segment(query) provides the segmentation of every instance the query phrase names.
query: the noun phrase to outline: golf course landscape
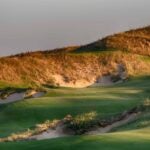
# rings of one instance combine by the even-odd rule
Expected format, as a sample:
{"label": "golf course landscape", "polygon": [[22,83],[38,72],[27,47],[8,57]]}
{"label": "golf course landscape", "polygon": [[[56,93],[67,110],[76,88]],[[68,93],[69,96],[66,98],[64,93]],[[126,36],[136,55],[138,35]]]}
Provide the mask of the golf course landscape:
{"label": "golf course landscape", "polygon": [[112,35],[87,45],[70,47],[59,49],[24,53],[0,58],[0,66],[1,70],[0,77],[0,150],[65,150],[101,150],[150,150],[150,26],[133,30]]}

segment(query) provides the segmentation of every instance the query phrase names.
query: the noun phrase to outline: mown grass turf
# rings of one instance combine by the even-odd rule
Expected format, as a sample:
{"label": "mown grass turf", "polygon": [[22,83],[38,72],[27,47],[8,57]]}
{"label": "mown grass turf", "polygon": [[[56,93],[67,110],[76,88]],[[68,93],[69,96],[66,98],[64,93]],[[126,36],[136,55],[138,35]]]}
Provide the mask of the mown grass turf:
{"label": "mown grass turf", "polygon": [[16,150],[51,150],[80,150],[78,149],[87,150],[101,150],[99,149],[106,150],[132,150],[130,149],[137,150],[149,150],[150,148],[150,130],[148,129],[144,129],[142,130],[137,130],[128,132],[123,132],[107,134],[94,136],[79,136],[63,138],[59,138],[55,139],[38,141],[15,142],[7,143],[0,143],[0,149],[3,150],[9,150],[7,149]]}
{"label": "mown grass turf", "polygon": [[133,122],[130,123],[121,127],[116,129],[115,131],[126,131],[140,129],[144,129],[144,128],[148,129],[149,127],[149,131],[148,134],[150,131],[150,110],[148,110],[143,114],[141,114],[139,118]]}
{"label": "mown grass turf", "polygon": [[96,111],[101,118],[105,117],[109,117],[115,115],[139,104],[148,97],[150,96],[150,77],[143,77],[139,78],[136,78],[132,80],[122,84],[116,86],[101,88],[96,88],[74,89],[65,88],[55,89],[50,89],[48,93],[45,97],[34,99],[25,100],[20,102],[15,103],[6,105],[0,105],[0,137],[3,137],[15,132],[27,130],[28,128],[32,128],[35,124],[43,122],[48,119],[50,120],[57,119],[61,119],[68,114],[70,114],[74,116],[78,114],[85,113],[93,111]]}

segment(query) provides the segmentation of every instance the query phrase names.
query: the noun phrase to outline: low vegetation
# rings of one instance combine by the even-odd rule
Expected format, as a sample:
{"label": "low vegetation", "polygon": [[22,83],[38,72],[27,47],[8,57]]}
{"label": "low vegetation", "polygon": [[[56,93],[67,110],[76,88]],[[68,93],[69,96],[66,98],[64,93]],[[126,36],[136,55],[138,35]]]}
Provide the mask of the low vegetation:
{"label": "low vegetation", "polygon": [[68,119],[67,126],[67,127],[73,129],[71,130],[75,131],[75,133],[80,135],[81,134],[82,134],[90,128],[97,124],[98,121],[97,114],[96,112],[89,112],[91,113],[87,113],[79,115],[78,115],[75,117],[69,120]]}
{"label": "low vegetation", "polygon": [[148,56],[150,56],[150,26],[146,26],[148,27],[132,30],[125,32],[120,33],[113,35],[107,37],[87,45],[81,47],[74,51],[79,52],[83,52],[88,51],[86,52],[91,52],[91,50],[96,51],[102,51],[107,50],[107,51],[111,50],[115,51],[117,50],[121,50],[127,52],[129,52],[133,54],[138,54]]}

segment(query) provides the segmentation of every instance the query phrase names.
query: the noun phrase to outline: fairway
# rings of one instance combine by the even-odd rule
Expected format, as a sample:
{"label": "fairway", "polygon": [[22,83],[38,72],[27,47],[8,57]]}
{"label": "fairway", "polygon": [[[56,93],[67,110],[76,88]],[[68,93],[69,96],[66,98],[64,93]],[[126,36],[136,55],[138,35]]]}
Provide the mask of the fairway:
{"label": "fairway", "polygon": [[[100,118],[109,118],[125,111],[133,107],[141,104],[144,100],[150,96],[150,79],[149,75],[144,77],[136,77],[130,80],[125,82],[118,85],[106,87],[88,88],[79,89],[67,88],[58,88],[48,89],[48,93],[44,97],[38,98],[29,99],[18,102],[12,104],[0,105],[0,116],[0,136],[5,137],[13,133],[24,131],[28,129],[32,129],[37,123],[41,123],[47,120],[61,119],[69,114],[73,116],[90,112],[96,111]],[[119,128],[117,132],[96,136],[80,136],[68,138],[63,138],[53,139],[41,141],[37,141],[10,143],[6,144],[4,143],[0,143],[0,148],[7,149],[11,147],[18,150],[21,149],[31,149],[35,146],[36,149],[47,149],[50,147],[53,149],[75,149],[82,148],[87,150],[93,148],[98,150],[100,146],[104,149],[119,149],[119,147],[123,145],[124,149],[130,149],[129,143],[134,143],[135,149],[140,149],[144,146],[146,150],[150,148],[150,130],[149,125],[150,115],[145,115],[140,118],[135,122],[124,126]]]}

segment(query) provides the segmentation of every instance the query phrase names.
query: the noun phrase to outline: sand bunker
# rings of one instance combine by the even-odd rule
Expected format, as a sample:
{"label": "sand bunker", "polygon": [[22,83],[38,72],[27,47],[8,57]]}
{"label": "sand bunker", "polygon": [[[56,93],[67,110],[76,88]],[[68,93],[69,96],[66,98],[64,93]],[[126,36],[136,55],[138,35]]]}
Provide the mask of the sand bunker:
{"label": "sand bunker", "polygon": [[55,129],[48,129],[48,130],[37,135],[36,135],[29,137],[29,140],[37,140],[50,139],[54,138],[63,137],[69,136],[75,134],[73,132],[66,130],[66,125],[62,122],[58,124]]}
{"label": "sand bunker", "polygon": [[[79,135],[77,131],[78,131],[76,128],[76,130],[69,127],[67,122],[65,121],[69,120],[65,117],[64,119],[60,120],[55,120],[51,122],[47,121],[46,122],[42,124],[38,124],[34,130],[31,130],[16,134],[13,134],[9,136],[4,138],[0,138],[0,142],[4,142],[28,140],[39,140],[56,138],[61,137],[72,136]],[[126,124],[132,122],[138,118],[141,113],[140,109],[137,108],[139,107],[136,107],[132,109],[123,113],[120,115],[108,121],[102,121],[98,122],[98,124],[93,125],[93,129],[92,127],[88,129],[82,133],[79,134],[82,135],[95,135],[102,134],[110,132],[114,129]]]}
{"label": "sand bunker", "polygon": [[122,120],[115,122],[114,123],[103,128],[101,127],[99,127],[85,133],[87,135],[95,135],[100,134],[107,133],[111,131],[116,128],[126,124],[135,120],[138,118],[138,113],[133,113],[135,114],[132,114],[128,116]]}
{"label": "sand bunker", "polygon": [[[50,129],[44,132],[37,135],[35,135],[31,137],[29,137],[29,140],[38,140],[49,139],[61,137],[71,136],[76,135],[72,132],[67,130],[65,125],[62,123],[60,124],[54,129]],[[131,114],[127,116],[123,119],[119,121],[117,121],[111,124],[106,126],[107,127],[99,127],[92,129],[84,134],[85,135],[95,135],[107,133],[111,131],[116,128],[131,122],[137,119],[139,115],[139,113],[134,113],[132,114]]]}
{"label": "sand bunker", "polygon": [[[4,104],[11,103],[25,99],[26,95],[25,97],[26,93],[27,92],[21,92],[19,93],[13,93],[9,95],[9,96],[4,99],[1,99],[0,97],[0,104]],[[31,96],[31,98],[37,98],[42,96],[46,93],[44,92],[34,92]]]}

